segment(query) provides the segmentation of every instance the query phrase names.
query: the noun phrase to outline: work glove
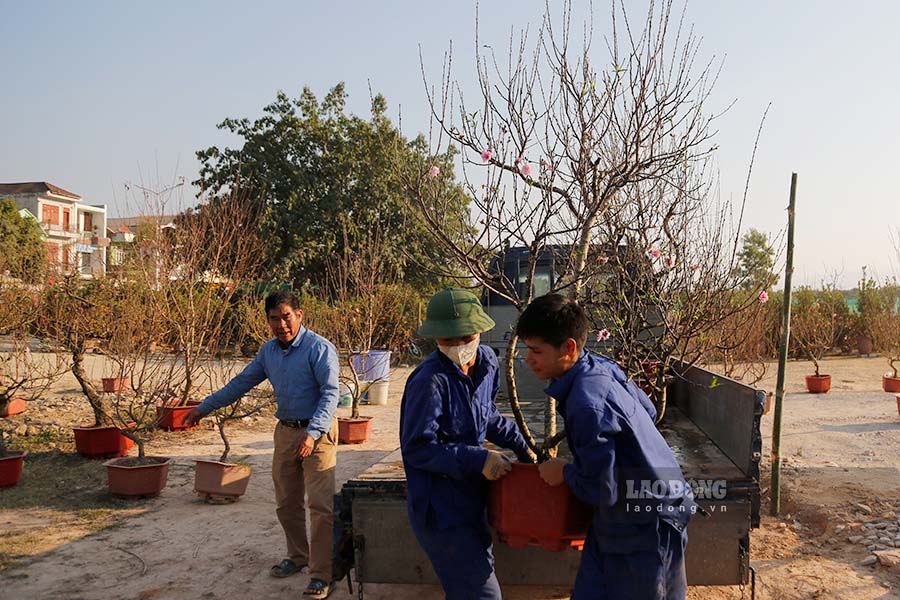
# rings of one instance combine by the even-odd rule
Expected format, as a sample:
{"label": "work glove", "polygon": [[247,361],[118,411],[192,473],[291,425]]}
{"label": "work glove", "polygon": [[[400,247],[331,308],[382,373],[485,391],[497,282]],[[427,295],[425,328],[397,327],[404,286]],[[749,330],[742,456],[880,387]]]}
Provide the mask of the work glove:
{"label": "work glove", "polygon": [[488,450],[486,459],[482,469],[482,473],[486,479],[493,481],[501,478],[510,472],[512,465],[508,458],[498,451],[492,450]]}

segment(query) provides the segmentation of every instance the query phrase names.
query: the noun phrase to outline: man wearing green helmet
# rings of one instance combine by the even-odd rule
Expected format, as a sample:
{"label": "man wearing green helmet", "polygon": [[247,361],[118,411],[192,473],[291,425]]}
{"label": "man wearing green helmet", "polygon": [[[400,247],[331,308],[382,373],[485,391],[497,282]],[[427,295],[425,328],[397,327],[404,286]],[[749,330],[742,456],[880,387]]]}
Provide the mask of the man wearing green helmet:
{"label": "man wearing green helmet", "polygon": [[511,470],[510,462],[501,452],[483,448],[485,440],[515,452],[520,461],[533,462],[533,457],[514,422],[500,415],[494,400],[499,389],[499,370],[496,356],[490,348],[479,345],[480,334],[493,328],[495,323],[483,310],[477,296],[463,289],[449,288],[434,295],[429,302],[425,320],[419,330],[421,336],[434,339],[439,347],[408,377],[401,406],[400,440],[407,483],[408,513],[414,533],[433,566],[448,600],[492,600],[502,598],[494,571],[491,535],[486,522],[486,498],[489,480],[499,479]]}

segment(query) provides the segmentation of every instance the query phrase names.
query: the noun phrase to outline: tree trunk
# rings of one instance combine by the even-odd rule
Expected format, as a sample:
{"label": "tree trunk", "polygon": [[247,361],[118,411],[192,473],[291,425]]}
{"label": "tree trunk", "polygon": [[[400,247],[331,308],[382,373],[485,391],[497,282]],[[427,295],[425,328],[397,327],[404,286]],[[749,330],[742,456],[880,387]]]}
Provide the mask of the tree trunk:
{"label": "tree trunk", "polygon": [[73,375],[77,380],[93,411],[95,420],[94,427],[106,426],[112,423],[110,416],[111,412],[108,407],[108,403],[103,398],[91,381],[88,378],[85,372],[83,363],[84,359],[84,348],[83,344],[79,344],[72,351],[72,371]]}
{"label": "tree trunk", "polygon": [[516,335],[511,335],[507,346],[506,355],[505,375],[507,383],[509,395],[509,402],[518,427],[526,442],[530,449],[541,459],[543,450],[538,446],[530,431],[519,403],[517,389],[515,381],[515,365],[516,349],[518,338]]}
{"label": "tree trunk", "polygon": [[545,404],[544,441],[543,446],[550,457],[556,457],[558,444],[551,444],[551,440],[556,436],[557,430],[557,403],[555,398],[547,396]]}
{"label": "tree trunk", "polygon": [[221,418],[217,420],[217,426],[219,433],[224,445],[224,450],[222,454],[219,459],[220,462],[225,462],[227,458],[230,451],[230,444],[225,431],[225,425],[226,419]]}

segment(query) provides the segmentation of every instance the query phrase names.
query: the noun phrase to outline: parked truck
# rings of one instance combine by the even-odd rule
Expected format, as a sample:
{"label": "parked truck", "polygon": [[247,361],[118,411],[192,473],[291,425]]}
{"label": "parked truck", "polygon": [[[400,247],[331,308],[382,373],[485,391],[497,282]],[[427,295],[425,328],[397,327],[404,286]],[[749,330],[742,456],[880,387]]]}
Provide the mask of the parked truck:
{"label": "parked truck", "polygon": [[[690,521],[686,563],[688,581],[691,586],[743,585],[754,582],[750,565],[750,530],[759,526],[760,497],[759,464],[761,453],[760,424],[766,393],[698,367],[691,367],[669,389],[669,408],[659,428],[679,461],[686,479],[695,487],[702,510]],[[365,583],[413,584],[438,583],[431,566],[417,543],[408,521],[406,505],[406,484],[399,448],[344,485],[341,492],[342,526],[352,545],[353,579],[357,582],[359,598],[363,599]],[[555,552],[536,547],[512,548],[495,538],[496,573],[501,584],[572,586],[581,555],[574,549]],[[525,412],[540,412],[541,399],[525,401]]]}

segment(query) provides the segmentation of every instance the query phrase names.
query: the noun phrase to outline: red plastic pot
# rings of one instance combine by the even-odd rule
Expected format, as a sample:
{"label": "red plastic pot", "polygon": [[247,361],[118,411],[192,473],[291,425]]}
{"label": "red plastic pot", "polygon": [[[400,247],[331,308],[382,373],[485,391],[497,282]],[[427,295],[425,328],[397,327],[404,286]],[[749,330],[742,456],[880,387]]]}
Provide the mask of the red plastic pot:
{"label": "red plastic pot", "polygon": [[900,377],[893,377],[885,375],[883,378],[883,388],[885,392],[894,393],[900,392]]}
{"label": "red plastic pot", "polygon": [[80,455],[91,458],[106,458],[127,456],[129,450],[135,443],[120,432],[119,428],[110,426],[106,427],[98,427],[82,426],[73,428],[76,450]]}
{"label": "red plastic pot", "polygon": [[116,377],[114,378],[102,378],[102,387],[104,392],[109,393],[118,393],[130,389],[130,380],[126,377]]}
{"label": "red plastic pot", "polygon": [[183,430],[192,429],[185,421],[186,415],[195,407],[202,403],[198,401],[188,401],[184,406],[174,406],[169,403],[157,407],[158,424],[162,428],[168,430]]}
{"label": "red plastic pot", "polygon": [[807,375],[805,378],[807,390],[811,393],[827,393],[831,387],[831,375]]}
{"label": "red plastic pot", "polygon": [[344,418],[338,418],[338,439],[340,444],[360,444],[365,442],[371,432],[371,425],[372,417]]}
{"label": "red plastic pot", "polygon": [[0,458],[0,488],[11,487],[16,485],[19,481],[21,477],[25,458],[28,454],[28,450],[19,452],[12,451],[7,453],[6,457]]}
{"label": "red plastic pot", "polygon": [[195,492],[209,502],[213,502],[221,500],[234,501],[246,492],[252,470],[250,466],[222,462],[218,461],[197,459],[195,469]]}
{"label": "red plastic pot", "polygon": [[561,551],[570,547],[582,548],[592,514],[590,507],[579,501],[570,491],[567,485],[550,486],[540,478],[537,465],[514,463],[510,474],[491,484],[489,503],[489,520],[503,542],[512,547],[522,547],[536,545],[552,551]]}
{"label": "red plastic pot", "polygon": [[168,468],[173,459],[166,457],[146,457],[142,459],[132,458],[115,458],[104,463],[107,469],[109,491],[114,496],[129,499],[157,496],[165,487],[167,482]]}
{"label": "red plastic pot", "polygon": [[0,418],[5,418],[22,413],[26,410],[26,403],[24,398],[18,397],[10,400],[0,412]]}

